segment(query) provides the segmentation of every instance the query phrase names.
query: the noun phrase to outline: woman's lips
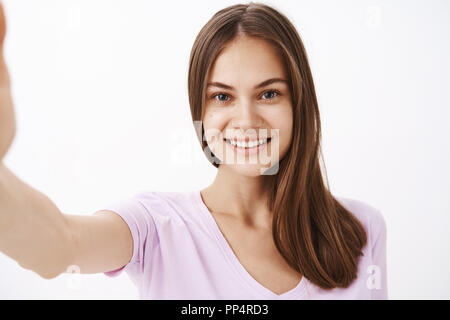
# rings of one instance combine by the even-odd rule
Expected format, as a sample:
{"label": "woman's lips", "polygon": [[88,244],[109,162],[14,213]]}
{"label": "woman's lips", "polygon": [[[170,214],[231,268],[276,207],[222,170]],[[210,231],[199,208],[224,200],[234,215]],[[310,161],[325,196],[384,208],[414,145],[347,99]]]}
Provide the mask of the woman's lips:
{"label": "woman's lips", "polygon": [[247,142],[247,143],[251,141],[259,142],[259,140],[267,140],[266,143],[269,143],[271,139],[271,137],[267,137],[269,138],[262,138],[258,139],[254,140],[256,139],[251,139],[247,141],[248,140],[237,140],[237,141],[233,139],[224,138],[223,140],[231,144],[231,141],[240,142]]}
{"label": "woman's lips", "polygon": [[265,143],[257,145],[258,146],[248,147],[238,147],[237,145],[233,145],[231,144],[229,139],[224,139],[224,140],[227,144],[228,145],[232,147],[235,152],[239,154],[250,155],[259,153],[261,149],[262,149],[268,145],[271,141],[271,138],[267,138],[267,140]]}

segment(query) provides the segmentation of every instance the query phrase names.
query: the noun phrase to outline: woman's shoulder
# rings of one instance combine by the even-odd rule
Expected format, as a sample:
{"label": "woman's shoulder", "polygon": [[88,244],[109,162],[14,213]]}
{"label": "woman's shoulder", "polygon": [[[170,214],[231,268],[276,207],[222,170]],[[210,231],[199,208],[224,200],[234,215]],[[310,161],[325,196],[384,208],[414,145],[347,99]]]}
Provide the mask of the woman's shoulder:
{"label": "woman's shoulder", "polygon": [[164,202],[171,201],[181,198],[184,194],[183,192],[163,191],[139,191],[134,194],[133,198],[137,200],[154,204],[160,204]]}
{"label": "woman's shoulder", "polygon": [[373,205],[365,201],[353,198],[340,196],[334,196],[336,200],[356,217],[365,227],[369,232],[375,236],[381,232],[385,232],[386,224],[384,216],[380,209]]}
{"label": "woman's shoulder", "polygon": [[185,206],[191,203],[192,199],[193,193],[192,191],[139,191],[134,194],[133,198],[139,201],[149,203],[153,205],[160,205],[169,204],[181,206]]}
{"label": "woman's shoulder", "polygon": [[141,191],[134,194],[133,199],[138,201],[146,209],[147,213],[153,217],[161,218],[163,221],[167,219],[176,219],[189,220],[193,216],[195,216],[196,211],[194,191]]}

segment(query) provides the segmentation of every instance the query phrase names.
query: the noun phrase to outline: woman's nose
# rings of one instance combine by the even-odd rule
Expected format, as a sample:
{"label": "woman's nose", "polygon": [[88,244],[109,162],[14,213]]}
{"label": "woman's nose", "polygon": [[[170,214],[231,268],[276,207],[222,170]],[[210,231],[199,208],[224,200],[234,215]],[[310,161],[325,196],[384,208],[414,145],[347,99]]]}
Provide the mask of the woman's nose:
{"label": "woman's nose", "polygon": [[260,128],[263,122],[261,115],[257,111],[254,104],[249,101],[242,101],[238,103],[235,109],[235,112],[232,119],[232,124],[233,128],[237,129],[241,129],[245,130],[253,128],[254,129]]}

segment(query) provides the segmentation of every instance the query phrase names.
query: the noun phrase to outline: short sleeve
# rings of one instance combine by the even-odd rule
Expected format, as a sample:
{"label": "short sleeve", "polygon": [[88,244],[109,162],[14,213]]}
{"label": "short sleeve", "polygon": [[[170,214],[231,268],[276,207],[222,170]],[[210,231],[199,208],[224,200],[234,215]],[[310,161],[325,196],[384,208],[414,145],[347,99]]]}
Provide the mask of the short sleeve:
{"label": "short sleeve", "polygon": [[132,198],[111,203],[100,210],[110,210],[117,214],[125,221],[129,228],[133,239],[133,253],[129,263],[118,269],[104,272],[104,274],[111,277],[116,277],[126,270],[134,281],[138,280],[143,271],[145,255],[145,244],[150,242],[151,238],[154,234],[154,223],[152,218],[144,206],[135,194]]}
{"label": "short sleeve", "polygon": [[379,273],[380,278],[379,282],[380,286],[372,289],[372,299],[377,300],[388,300],[387,273],[386,248],[386,223],[384,218],[380,211],[376,210],[376,213],[373,220],[371,222],[371,227],[373,234],[372,257],[372,262],[377,268],[376,269]]}

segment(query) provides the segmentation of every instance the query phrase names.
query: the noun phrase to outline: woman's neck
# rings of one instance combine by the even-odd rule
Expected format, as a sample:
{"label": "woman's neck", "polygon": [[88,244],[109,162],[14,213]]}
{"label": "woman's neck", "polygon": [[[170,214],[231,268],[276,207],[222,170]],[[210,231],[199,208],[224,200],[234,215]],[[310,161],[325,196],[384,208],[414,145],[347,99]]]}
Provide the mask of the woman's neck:
{"label": "woman's neck", "polygon": [[226,214],[231,215],[246,224],[256,226],[267,226],[271,225],[271,215],[268,209],[267,203],[268,191],[267,176],[264,175],[255,177],[242,175],[226,167],[221,165],[215,179],[211,185],[201,191],[204,200],[211,212]]}

